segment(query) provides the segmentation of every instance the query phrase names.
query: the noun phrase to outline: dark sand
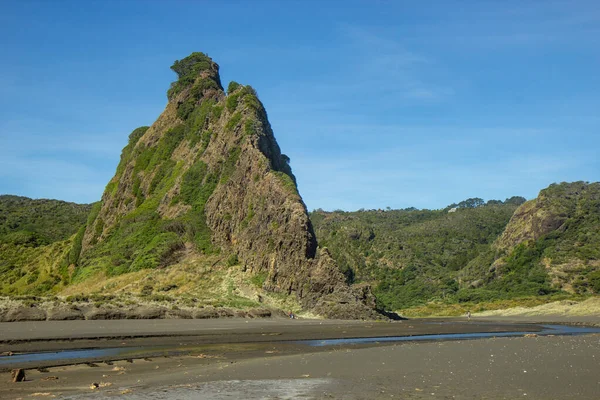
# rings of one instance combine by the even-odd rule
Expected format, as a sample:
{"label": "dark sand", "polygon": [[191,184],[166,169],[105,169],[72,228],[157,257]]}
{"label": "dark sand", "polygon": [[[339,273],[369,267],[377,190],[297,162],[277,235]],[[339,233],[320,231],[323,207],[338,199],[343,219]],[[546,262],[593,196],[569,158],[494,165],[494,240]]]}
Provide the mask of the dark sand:
{"label": "dark sand", "polygon": [[[27,369],[28,382],[10,383],[10,372],[0,373],[0,399],[31,398],[59,398],[202,399],[323,398],[358,399],[387,398],[437,398],[478,399],[482,398],[595,399],[600,397],[600,335],[502,338],[418,343],[414,342],[326,347],[310,347],[292,342],[298,339],[410,335],[434,333],[524,331],[533,331],[534,327],[521,324],[452,320],[447,321],[415,320],[388,323],[374,322],[263,320],[233,320],[83,321],[0,323],[0,351],[35,351],[65,348],[139,346],[144,350],[130,361],[50,367],[47,372]],[[169,357],[145,357],[157,348],[183,352]],[[99,389],[89,389],[93,381],[102,385]]]}
{"label": "dark sand", "polygon": [[0,323],[0,352],[35,351],[97,347],[117,347],[126,342],[128,346],[198,345],[203,344],[283,341],[315,339],[418,335],[444,333],[526,331],[537,331],[539,327],[532,324],[499,323],[491,321],[468,321],[457,319],[450,321],[429,319],[425,320],[407,320],[392,322],[338,321],[332,320],[295,320],[276,318],[247,320],[234,318],[229,319],[195,320],[130,320],[54,321]]}

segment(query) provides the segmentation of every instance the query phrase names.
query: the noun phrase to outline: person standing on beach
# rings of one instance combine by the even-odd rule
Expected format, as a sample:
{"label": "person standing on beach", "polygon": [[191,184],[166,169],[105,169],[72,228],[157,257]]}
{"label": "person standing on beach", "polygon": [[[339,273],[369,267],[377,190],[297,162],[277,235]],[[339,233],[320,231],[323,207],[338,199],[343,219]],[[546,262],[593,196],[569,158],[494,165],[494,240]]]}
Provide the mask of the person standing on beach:
{"label": "person standing on beach", "polygon": [[471,317],[471,312],[469,311],[471,310],[467,311],[466,315],[468,320],[470,321]]}

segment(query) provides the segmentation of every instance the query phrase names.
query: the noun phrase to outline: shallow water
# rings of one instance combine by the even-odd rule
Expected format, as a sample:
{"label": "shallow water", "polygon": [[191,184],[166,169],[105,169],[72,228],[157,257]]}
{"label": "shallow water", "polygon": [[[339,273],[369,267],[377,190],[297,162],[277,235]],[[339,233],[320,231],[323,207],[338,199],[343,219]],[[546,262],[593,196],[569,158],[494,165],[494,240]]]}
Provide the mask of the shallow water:
{"label": "shallow water", "polygon": [[342,345],[394,342],[417,341],[454,340],[465,340],[482,338],[503,337],[514,337],[523,336],[527,334],[535,334],[539,336],[556,335],[580,335],[585,334],[600,333],[600,328],[594,327],[578,327],[562,325],[541,325],[544,329],[540,331],[520,332],[501,332],[467,333],[436,334],[405,336],[377,337],[316,340],[307,340],[294,342],[298,344],[303,344],[315,347]]}
{"label": "shallow water", "polygon": [[[465,340],[498,337],[516,337],[528,334],[535,334],[539,336],[556,335],[578,335],[600,333],[600,327],[581,327],[562,325],[540,325],[544,328],[540,331],[520,331],[498,332],[470,333],[429,334],[423,335],[355,338],[304,340],[279,343],[286,343],[304,345],[315,347],[363,344],[397,342],[449,340]],[[0,356],[0,366],[26,364],[57,361],[69,361],[74,363],[92,360],[111,359],[137,358],[149,356],[172,355],[187,353],[183,348],[163,347],[146,348],[142,347],[123,347],[121,348],[87,349],[48,352],[26,353],[9,356]]]}
{"label": "shallow water", "polygon": [[107,358],[119,356],[123,357],[127,354],[142,350],[144,349],[140,347],[125,347],[123,348],[87,349],[75,350],[68,350],[52,352],[48,352],[26,353],[0,357],[0,366],[3,365],[46,361],[67,360],[86,360],[98,358]]}

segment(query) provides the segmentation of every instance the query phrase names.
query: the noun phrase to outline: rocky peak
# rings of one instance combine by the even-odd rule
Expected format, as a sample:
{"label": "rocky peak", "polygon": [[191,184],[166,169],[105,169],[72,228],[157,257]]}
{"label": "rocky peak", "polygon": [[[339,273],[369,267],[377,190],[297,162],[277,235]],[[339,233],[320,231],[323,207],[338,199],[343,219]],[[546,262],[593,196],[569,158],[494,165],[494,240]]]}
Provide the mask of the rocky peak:
{"label": "rocky peak", "polygon": [[187,95],[193,95],[197,99],[206,91],[211,89],[215,91],[223,91],[219,74],[219,66],[209,57],[205,54],[200,52],[196,52],[181,60],[176,60],[170,68],[178,75],[178,80],[172,83],[167,95],[170,101],[178,97],[179,94],[183,92]]}
{"label": "rocky peak", "polygon": [[377,317],[367,290],[349,288],[333,259],[317,255],[317,241],[305,206],[298,192],[288,157],[282,154],[269,123],[266,110],[252,87],[231,82],[226,96],[221,85],[217,64],[203,53],[194,53],[172,65],[179,78],[168,91],[169,101],[164,111],[150,127],[139,128],[131,134],[114,177],[107,186],[100,205],[92,212],[83,238],[81,264],[76,274],[84,276],[100,269],[107,275],[118,275],[143,269],[166,268],[175,263],[185,263],[191,251],[197,256],[222,255],[222,259],[238,260],[243,269],[259,276],[264,290],[294,296],[307,308],[331,317],[340,316]]}

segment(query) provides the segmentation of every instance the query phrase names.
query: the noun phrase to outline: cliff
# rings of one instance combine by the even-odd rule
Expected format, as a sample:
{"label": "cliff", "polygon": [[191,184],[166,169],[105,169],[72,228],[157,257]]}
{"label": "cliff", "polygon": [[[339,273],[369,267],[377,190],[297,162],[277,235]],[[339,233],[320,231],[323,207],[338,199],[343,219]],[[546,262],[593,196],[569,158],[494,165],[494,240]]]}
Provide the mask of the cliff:
{"label": "cliff", "polygon": [[220,82],[218,65],[203,53],[194,53],[171,67],[179,76],[168,91],[168,105],[151,127],[141,127],[131,133],[114,176],[107,185],[100,203],[92,212],[82,239],[82,249],[73,278],[76,283],[98,274],[112,277],[147,269],[163,269],[203,256],[215,258],[217,264],[237,265],[254,276],[265,291],[295,297],[304,308],[328,317],[361,318],[377,317],[368,287],[350,288],[334,262],[324,251],[317,251],[317,242],[304,204],[298,192],[288,157],[282,154],[276,141],[264,108],[253,88],[232,82],[226,94]]}

